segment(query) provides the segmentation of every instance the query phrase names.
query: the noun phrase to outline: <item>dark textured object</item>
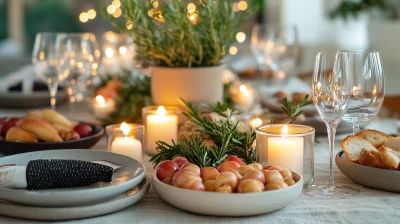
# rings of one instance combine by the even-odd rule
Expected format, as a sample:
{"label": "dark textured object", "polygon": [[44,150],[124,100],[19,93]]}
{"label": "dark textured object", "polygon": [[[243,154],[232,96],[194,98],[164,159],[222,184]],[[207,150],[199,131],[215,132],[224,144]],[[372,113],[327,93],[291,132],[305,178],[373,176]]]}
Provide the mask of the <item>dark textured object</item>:
{"label": "dark textured object", "polygon": [[56,188],[63,188],[85,186],[100,182],[112,182],[113,168],[108,166],[85,161],[71,160],[33,160],[28,163],[26,171],[27,189],[30,190]]}

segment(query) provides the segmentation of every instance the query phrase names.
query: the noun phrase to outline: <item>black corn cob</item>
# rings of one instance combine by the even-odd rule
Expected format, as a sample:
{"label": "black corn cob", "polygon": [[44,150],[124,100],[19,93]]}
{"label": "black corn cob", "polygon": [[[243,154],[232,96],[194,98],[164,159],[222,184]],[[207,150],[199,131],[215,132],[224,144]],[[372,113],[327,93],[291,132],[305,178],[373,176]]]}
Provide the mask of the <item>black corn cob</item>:
{"label": "black corn cob", "polygon": [[26,171],[27,189],[32,190],[38,189],[59,188],[86,186],[102,181],[103,182],[112,182],[113,168],[103,165],[85,161],[71,160],[33,160],[28,163]]}

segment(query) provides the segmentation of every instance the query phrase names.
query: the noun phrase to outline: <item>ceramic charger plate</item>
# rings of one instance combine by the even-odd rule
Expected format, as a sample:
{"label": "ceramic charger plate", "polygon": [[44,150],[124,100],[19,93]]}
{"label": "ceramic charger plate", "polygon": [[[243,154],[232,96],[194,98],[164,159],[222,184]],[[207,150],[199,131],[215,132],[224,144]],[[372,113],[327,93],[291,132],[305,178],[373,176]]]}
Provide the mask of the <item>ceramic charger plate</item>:
{"label": "ceramic charger plate", "polygon": [[71,150],[55,150],[26,153],[0,158],[0,166],[6,164],[11,164],[26,165],[30,160],[41,159],[67,159],[89,161],[97,161],[101,160],[110,162],[122,166],[113,173],[112,182],[108,183],[98,183],[93,185],[81,187],[38,190],[14,189],[0,187],[0,199],[26,205],[46,207],[61,207],[87,205],[106,201],[116,197],[136,186],[142,181],[145,175],[145,167],[137,161],[129,157],[123,155],[107,152],[100,151],[80,150],[75,149]]}
{"label": "ceramic charger plate", "polygon": [[400,171],[392,170],[382,169],[361,165],[360,164],[348,161],[346,155],[341,150],[336,156],[335,160],[337,165],[341,172],[354,181],[364,186],[371,188],[388,191],[400,193]]}
{"label": "ceramic charger plate", "polygon": [[89,205],[74,207],[55,207],[51,208],[45,207],[33,207],[16,204],[0,200],[0,215],[18,218],[34,220],[44,220],[48,221],[63,220],[70,220],[88,218],[112,213],[128,207],[136,203],[142,199],[148,191],[150,187],[150,178],[144,178],[144,180],[137,186],[131,189],[114,199],[107,201]]}
{"label": "ceramic charger plate", "polygon": [[267,213],[275,211],[285,207],[292,203],[302,193],[303,185],[303,178],[299,174],[292,172],[295,184],[287,188],[256,193],[239,193],[229,194],[213,192],[204,192],[178,188],[159,181],[155,173],[152,178],[152,185],[155,190],[162,199],[173,206],[186,211],[203,215],[222,216],[249,216]]}

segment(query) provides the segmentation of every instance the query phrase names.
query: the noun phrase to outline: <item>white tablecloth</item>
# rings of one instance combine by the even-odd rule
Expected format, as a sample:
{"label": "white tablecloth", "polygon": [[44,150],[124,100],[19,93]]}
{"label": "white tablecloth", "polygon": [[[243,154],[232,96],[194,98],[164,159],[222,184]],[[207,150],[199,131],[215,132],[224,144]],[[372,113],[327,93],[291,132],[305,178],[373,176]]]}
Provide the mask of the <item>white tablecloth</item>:
{"label": "white tablecloth", "polygon": [[[144,198],[136,204],[124,210],[111,214],[99,217],[80,220],[70,221],[66,223],[110,223],[114,224],[127,223],[213,223],[217,222],[226,223],[326,223],[400,223],[400,194],[393,193],[366,188],[355,183],[342,174],[335,165],[334,172],[335,178],[338,183],[343,183],[360,189],[361,193],[356,196],[344,199],[320,199],[304,195],[302,195],[289,206],[273,213],[252,217],[235,218],[223,217],[212,217],[197,215],[185,212],[173,207],[161,200],[161,199],[152,188]],[[326,136],[316,137],[320,143],[317,143],[315,147],[315,180],[318,182],[327,180],[329,164],[329,152]],[[397,127],[400,121],[394,120],[372,121],[367,127],[384,131],[387,133],[396,133]],[[31,221],[9,218],[0,216],[0,223],[43,223]],[[75,119],[84,120],[89,120],[90,117],[88,113],[84,111],[79,112]],[[106,146],[105,139],[102,139],[92,150],[105,150]],[[151,164],[146,163],[149,176],[154,172]],[[336,152],[340,150],[339,141],[345,135],[340,135],[336,144]],[[0,109],[0,117],[6,113],[9,114],[11,110],[5,111]],[[60,110],[67,111],[64,105]],[[183,200],[191,200],[189,197]]]}

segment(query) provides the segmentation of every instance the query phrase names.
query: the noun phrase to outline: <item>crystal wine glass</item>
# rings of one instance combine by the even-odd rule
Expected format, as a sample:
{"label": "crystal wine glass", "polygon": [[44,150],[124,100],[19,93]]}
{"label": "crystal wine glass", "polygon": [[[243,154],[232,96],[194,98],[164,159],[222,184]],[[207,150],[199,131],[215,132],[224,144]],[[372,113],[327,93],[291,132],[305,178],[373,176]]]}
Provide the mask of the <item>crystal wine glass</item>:
{"label": "crystal wine glass", "polygon": [[371,51],[342,51],[346,54],[349,61],[349,67],[350,73],[353,78],[352,89],[348,108],[346,113],[342,119],[353,124],[353,134],[359,133],[361,125],[373,119],[379,111],[383,103],[385,93],[384,92],[384,74],[381,60],[379,52]]}
{"label": "crystal wine glass", "polygon": [[359,190],[348,186],[338,185],[334,182],[333,170],[334,148],[334,143],[337,126],[346,112],[350,99],[352,87],[352,78],[349,69],[347,54],[342,52],[328,53],[330,52],[321,52],[317,54],[316,59],[312,84],[312,91],[313,101],[323,121],[326,125],[329,139],[330,157],[329,182],[327,184],[319,185],[314,185],[304,190],[304,193],[319,197],[340,198],[358,194]]}
{"label": "crystal wine glass", "polygon": [[97,70],[100,57],[100,52],[96,40],[95,35],[91,33],[70,33],[66,34],[62,34],[57,37],[57,41],[60,46],[61,52],[61,57],[60,66],[62,72],[68,75],[64,83],[68,89],[68,92],[70,100],[70,115],[74,114],[73,113],[75,102],[78,102],[77,96],[81,96],[91,82],[92,77],[96,75]]}
{"label": "crystal wine glass", "polygon": [[36,36],[32,54],[32,60],[35,72],[45,83],[46,81],[50,94],[50,101],[51,109],[55,110],[56,106],[56,96],[58,87],[61,82],[66,78],[66,74],[61,72],[59,63],[60,59],[60,51],[59,47],[56,42],[57,36],[61,33],[55,33],[45,32],[43,33],[38,33]]}

